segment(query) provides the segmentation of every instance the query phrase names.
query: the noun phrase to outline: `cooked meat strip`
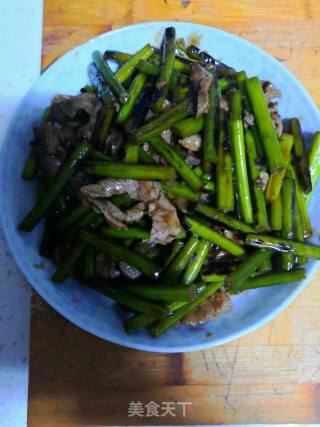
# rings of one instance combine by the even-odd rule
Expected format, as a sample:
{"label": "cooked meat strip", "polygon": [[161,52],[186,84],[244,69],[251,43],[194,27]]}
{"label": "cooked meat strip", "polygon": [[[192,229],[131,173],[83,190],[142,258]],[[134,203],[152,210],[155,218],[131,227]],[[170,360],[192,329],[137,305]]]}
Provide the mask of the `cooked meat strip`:
{"label": "cooked meat strip", "polygon": [[39,128],[37,128],[37,134],[35,147],[40,164],[41,169],[43,173],[49,181],[54,177],[71,150],[82,138],[90,139],[93,132],[97,115],[102,105],[100,101],[95,94],[89,93],[83,93],[76,96],[71,96],[59,95],[53,98],[48,121]]}
{"label": "cooked meat strip", "polygon": [[202,140],[200,135],[198,134],[194,134],[181,139],[178,140],[178,141],[180,145],[187,149],[191,151],[199,151],[201,147],[201,144]]}
{"label": "cooked meat strip", "polygon": [[209,102],[209,98],[208,93],[213,77],[211,73],[207,71],[204,67],[199,64],[193,64],[191,72],[191,80],[197,93],[198,93],[197,98],[197,111],[196,116],[199,117],[204,113],[208,113]]}
{"label": "cooked meat strip", "polygon": [[159,199],[154,201],[149,204],[149,209],[148,211],[149,215],[152,219],[152,226],[150,238],[150,241],[161,244],[167,244],[174,240],[180,232],[181,228],[179,220],[177,214],[176,209],[167,198],[162,191]]}
{"label": "cooked meat strip", "polygon": [[221,314],[231,308],[231,301],[229,296],[227,292],[222,290],[214,293],[211,297],[206,300],[184,318],[182,319],[181,324],[194,326],[199,324],[203,324],[209,320],[217,318]]}
{"label": "cooked meat strip", "polygon": [[283,124],[278,109],[278,103],[273,101],[275,100],[274,99],[280,98],[282,95],[280,91],[274,87],[272,83],[269,81],[263,81],[262,84],[265,99],[268,105],[269,110],[272,120],[277,132],[278,137],[280,137],[283,131]]}
{"label": "cooked meat strip", "polygon": [[[82,187],[81,192],[86,201],[96,209],[103,213],[110,225],[117,228],[121,228],[125,227],[127,223],[137,221],[142,217],[145,209],[152,220],[152,225],[150,241],[165,245],[174,240],[181,230],[179,219],[177,215],[176,209],[167,198],[162,190],[159,182],[151,181],[139,181],[127,179],[104,179],[95,184],[92,184]],[[109,201],[101,200],[117,194],[122,194],[127,193],[131,199],[143,202],[124,212]]]}

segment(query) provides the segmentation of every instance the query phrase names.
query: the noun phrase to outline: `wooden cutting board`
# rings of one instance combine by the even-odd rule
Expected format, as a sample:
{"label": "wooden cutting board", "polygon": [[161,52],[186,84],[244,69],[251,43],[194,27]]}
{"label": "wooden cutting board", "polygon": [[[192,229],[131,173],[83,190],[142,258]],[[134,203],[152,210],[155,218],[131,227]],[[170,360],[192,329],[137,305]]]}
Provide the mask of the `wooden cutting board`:
{"label": "wooden cutting board", "polygon": [[[205,351],[171,355],[141,352],[127,349],[105,342],[75,327],[51,309],[38,296],[34,295],[31,323],[29,408],[29,426],[136,425],[164,424],[171,425],[187,424],[270,423],[320,423],[320,271],[310,285],[294,303],[274,320],[259,330],[229,344]],[[320,3],[315,0],[266,0],[259,2],[252,0],[119,0],[113,2],[102,0],[45,0],[42,64],[44,68],[69,49],[99,34],[128,24],[152,20],[184,20],[215,26],[239,35],[265,49],[286,65],[302,82],[320,106]],[[145,416],[129,416],[128,409],[131,401],[134,410]],[[172,414],[162,416],[168,406],[165,402],[172,402]],[[181,413],[185,401],[186,414]]]}

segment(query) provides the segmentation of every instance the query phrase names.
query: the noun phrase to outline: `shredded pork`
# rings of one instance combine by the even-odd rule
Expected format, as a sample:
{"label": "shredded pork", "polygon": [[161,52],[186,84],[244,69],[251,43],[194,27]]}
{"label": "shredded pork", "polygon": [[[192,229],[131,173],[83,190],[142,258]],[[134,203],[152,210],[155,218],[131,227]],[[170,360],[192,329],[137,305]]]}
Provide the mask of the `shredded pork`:
{"label": "shredded pork", "polygon": [[194,86],[198,93],[197,98],[197,109],[196,116],[199,117],[204,113],[208,113],[209,101],[209,97],[208,93],[213,77],[211,73],[207,71],[204,67],[199,64],[193,64],[191,74],[191,80]]}
{"label": "shredded pork", "polygon": [[42,126],[36,129],[36,142],[35,147],[42,171],[49,181],[53,179],[70,152],[80,139],[84,138],[91,139],[94,128],[97,114],[100,110],[102,105],[99,99],[93,93],[85,93],[75,96],[71,96],[59,95],[53,98],[48,119]]}
{"label": "shredded pork", "polygon": [[162,139],[170,145],[172,144],[172,133],[171,129],[167,129],[163,131],[162,131],[160,135],[161,135]]}
{"label": "shredded pork", "polygon": [[229,111],[229,105],[227,101],[224,97],[221,97],[220,100],[219,105],[221,110],[227,112]]}
{"label": "shredded pork", "polygon": [[257,177],[256,184],[257,184],[259,188],[261,188],[263,192],[265,192],[269,179],[269,174],[265,171],[261,171],[258,178]]}
{"label": "shredded pork", "polygon": [[[92,206],[96,211],[101,212],[112,227],[119,228],[124,228],[128,225],[126,224],[139,221],[146,212],[151,218],[152,222],[150,241],[165,245],[174,240],[181,231],[181,226],[177,214],[176,209],[167,198],[159,183],[154,181],[139,181],[127,179],[104,179],[95,184],[87,185],[81,188],[82,195],[88,204]],[[127,193],[130,198],[140,202],[134,207],[124,211],[107,200],[110,196]]]}
{"label": "shredded pork", "polygon": [[274,99],[278,99],[282,96],[281,92],[273,86],[273,84],[269,81],[263,81],[262,84],[264,95],[274,126],[275,126],[278,137],[280,137],[283,131],[283,124],[278,109],[278,102],[275,102]]}
{"label": "shredded pork", "polygon": [[194,134],[181,139],[178,140],[178,141],[180,145],[189,150],[194,151],[199,151],[201,147],[201,144],[202,140],[200,135],[198,134]]}
{"label": "shredded pork", "polygon": [[110,201],[104,200],[91,199],[87,201],[97,213],[101,212],[104,216],[110,225],[115,228],[127,228],[128,224],[136,222],[143,218],[145,211],[145,206],[143,202],[139,203],[135,206],[124,211]]}
{"label": "shredded pork", "polygon": [[206,300],[184,318],[182,319],[181,324],[194,326],[199,324],[203,324],[209,320],[217,318],[221,314],[231,308],[231,301],[229,295],[224,291],[219,291],[214,293],[211,297]]}
{"label": "shredded pork", "polygon": [[180,223],[177,214],[176,209],[167,198],[163,192],[161,191],[158,199],[150,203],[148,212],[150,217],[152,218],[152,226],[150,238],[150,241],[162,244],[167,244],[174,240],[181,231]]}
{"label": "shredded pork", "polygon": [[243,117],[244,126],[246,129],[251,127],[254,126],[254,118],[253,114],[249,113],[245,108],[244,112]]}

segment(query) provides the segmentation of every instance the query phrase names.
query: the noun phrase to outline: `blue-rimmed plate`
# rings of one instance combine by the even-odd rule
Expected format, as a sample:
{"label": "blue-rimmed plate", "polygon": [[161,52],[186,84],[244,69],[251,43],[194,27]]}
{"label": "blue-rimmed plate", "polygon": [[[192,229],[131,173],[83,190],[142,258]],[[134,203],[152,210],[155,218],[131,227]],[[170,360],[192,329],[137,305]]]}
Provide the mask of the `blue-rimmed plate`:
{"label": "blue-rimmed plate", "polygon": [[[262,50],[242,39],[233,35],[210,27],[190,23],[152,22],[135,25],[104,34],[71,51],[58,60],[44,72],[24,99],[8,131],[2,153],[0,186],[1,214],[6,238],[17,263],[29,282],[46,301],[65,317],[83,329],[109,341],[129,347],[148,351],[177,352],[198,350],[224,343],[239,337],[261,326],[285,308],[304,288],[315,271],[316,263],[311,261],[307,267],[307,278],[298,284],[292,284],[250,291],[233,298],[233,307],[218,319],[196,328],[183,327],[171,330],[157,339],[152,339],[144,330],[132,335],[127,335],[123,330],[121,313],[113,302],[72,279],[67,280],[61,285],[55,285],[49,280],[55,268],[50,261],[39,256],[38,248],[42,230],[42,223],[31,234],[17,231],[16,226],[35,201],[35,184],[23,181],[20,176],[28,151],[28,144],[32,136],[32,124],[38,121],[44,108],[49,105],[53,96],[59,93],[68,94],[77,94],[80,88],[87,83],[87,68],[94,50],[112,49],[134,52],[148,42],[159,44],[159,35],[166,26],[175,25],[179,37],[187,37],[192,33],[200,37],[200,46],[216,57],[239,70],[244,69],[249,76],[257,75],[262,79],[270,79],[283,94],[280,104],[280,112],[283,117],[301,117],[304,132],[310,134],[320,128],[320,115],[314,102],[300,83],[284,66]],[[309,208],[314,230],[314,235],[318,237],[320,230],[320,217],[316,199],[312,199]]]}

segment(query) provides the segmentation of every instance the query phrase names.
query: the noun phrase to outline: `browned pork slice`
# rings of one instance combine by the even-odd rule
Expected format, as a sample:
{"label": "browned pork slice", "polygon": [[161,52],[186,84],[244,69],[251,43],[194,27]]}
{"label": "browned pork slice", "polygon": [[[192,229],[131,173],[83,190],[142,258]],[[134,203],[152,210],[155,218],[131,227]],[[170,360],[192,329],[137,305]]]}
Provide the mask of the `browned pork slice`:
{"label": "browned pork slice", "polygon": [[209,96],[208,92],[213,78],[212,74],[199,64],[193,64],[191,74],[191,80],[195,88],[198,92],[197,99],[197,114],[196,112],[197,117],[201,116],[204,113],[208,113],[209,101]]}
{"label": "browned pork slice", "polygon": [[200,135],[198,134],[194,134],[181,139],[178,140],[178,141],[180,145],[189,150],[194,151],[199,151],[201,147],[202,140]]}
{"label": "browned pork slice", "polygon": [[[130,223],[139,221],[146,212],[152,218],[152,224],[150,241],[164,245],[169,243],[175,239],[181,230],[179,219],[177,215],[176,209],[167,198],[161,187],[159,182],[151,181],[141,181],[126,179],[105,179],[94,184],[90,184],[81,188],[81,193],[87,203],[92,206],[95,210],[101,212],[112,227],[119,228],[124,228]],[[128,194],[129,198],[141,202],[125,211],[124,211],[106,199],[114,195],[124,194]]]}
{"label": "browned pork slice", "polygon": [[181,323],[185,325],[190,325],[194,326],[198,324],[203,324],[209,320],[217,318],[221,314],[226,311],[231,307],[231,301],[229,296],[227,292],[223,291],[219,291],[215,293],[210,297],[206,300],[184,318]]}

